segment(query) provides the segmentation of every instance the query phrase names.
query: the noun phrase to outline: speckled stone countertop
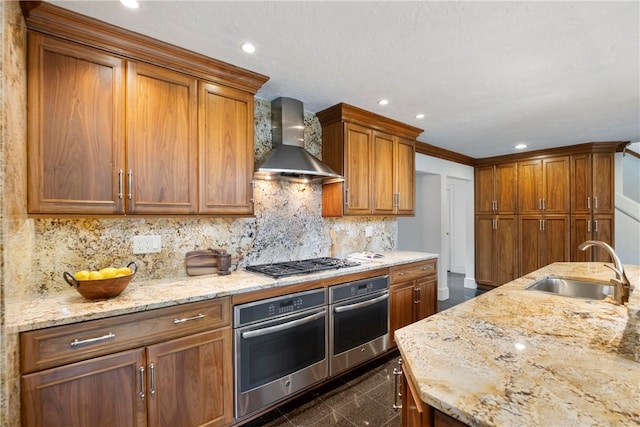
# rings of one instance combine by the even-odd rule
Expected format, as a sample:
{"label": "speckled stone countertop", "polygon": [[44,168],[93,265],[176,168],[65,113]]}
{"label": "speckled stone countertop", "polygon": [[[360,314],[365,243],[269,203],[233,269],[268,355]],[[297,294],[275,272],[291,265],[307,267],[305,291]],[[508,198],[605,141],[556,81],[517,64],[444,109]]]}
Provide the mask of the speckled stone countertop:
{"label": "speckled stone countertop", "polygon": [[121,295],[111,299],[91,301],[85,299],[75,290],[70,287],[63,292],[44,295],[27,301],[8,301],[7,328],[13,332],[20,332],[82,321],[102,318],[231,295],[269,288],[289,285],[342,275],[360,272],[434,258],[439,255],[429,253],[400,251],[384,254],[383,258],[376,259],[369,263],[358,266],[276,279],[248,272],[242,268],[226,276],[210,275],[171,279],[136,282],[135,277]]}
{"label": "speckled stone countertop", "polygon": [[564,297],[524,289],[545,275],[593,281],[607,281],[615,275],[601,263],[554,263],[450,309],[396,331],[396,339],[404,362],[403,369],[415,385],[422,401],[469,425],[478,426],[517,426],[640,425],[640,366],[638,362],[640,310],[640,266],[625,266],[629,278],[635,289],[627,306],[616,306],[609,300],[595,301]]}

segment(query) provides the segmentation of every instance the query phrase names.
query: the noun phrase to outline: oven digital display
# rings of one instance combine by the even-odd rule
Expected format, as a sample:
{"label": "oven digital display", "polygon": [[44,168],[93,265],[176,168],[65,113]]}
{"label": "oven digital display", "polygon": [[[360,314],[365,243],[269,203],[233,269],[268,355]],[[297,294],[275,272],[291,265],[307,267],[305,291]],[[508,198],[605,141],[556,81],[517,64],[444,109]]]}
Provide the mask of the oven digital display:
{"label": "oven digital display", "polygon": [[280,308],[292,306],[294,305],[293,299],[288,299],[290,300],[282,301],[279,304]]}
{"label": "oven digital display", "polygon": [[367,288],[367,284],[365,282],[364,284],[360,284],[358,287],[358,290],[362,290]]}

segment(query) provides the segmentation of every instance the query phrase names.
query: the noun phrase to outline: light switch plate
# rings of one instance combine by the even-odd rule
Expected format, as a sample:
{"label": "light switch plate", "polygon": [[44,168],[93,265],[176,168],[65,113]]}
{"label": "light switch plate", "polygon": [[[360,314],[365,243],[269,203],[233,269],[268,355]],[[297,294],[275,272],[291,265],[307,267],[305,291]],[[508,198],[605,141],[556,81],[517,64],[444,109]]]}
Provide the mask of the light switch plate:
{"label": "light switch plate", "polygon": [[147,236],[133,236],[133,254],[157,253],[161,252],[161,236],[157,235],[151,235]]}

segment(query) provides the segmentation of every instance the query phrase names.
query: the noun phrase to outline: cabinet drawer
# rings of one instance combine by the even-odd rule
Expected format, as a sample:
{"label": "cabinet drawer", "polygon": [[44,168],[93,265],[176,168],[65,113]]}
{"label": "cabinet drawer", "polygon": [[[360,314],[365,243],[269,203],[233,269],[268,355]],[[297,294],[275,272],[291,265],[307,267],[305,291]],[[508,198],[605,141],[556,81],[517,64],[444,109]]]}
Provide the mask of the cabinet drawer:
{"label": "cabinet drawer", "polygon": [[73,362],[174,338],[214,329],[230,325],[230,299],[226,297],[108,318],[26,332],[20,335],[21,345],[21,373],[28,373]]}
{"label": "cabinet drawer", "polygon": [[434,275],[437,273],[436,268],[437,259],[430,259],[432,260],[423,261],[392,267],[390,270],[391,280],[391,284],[410,280],[427,275]]}

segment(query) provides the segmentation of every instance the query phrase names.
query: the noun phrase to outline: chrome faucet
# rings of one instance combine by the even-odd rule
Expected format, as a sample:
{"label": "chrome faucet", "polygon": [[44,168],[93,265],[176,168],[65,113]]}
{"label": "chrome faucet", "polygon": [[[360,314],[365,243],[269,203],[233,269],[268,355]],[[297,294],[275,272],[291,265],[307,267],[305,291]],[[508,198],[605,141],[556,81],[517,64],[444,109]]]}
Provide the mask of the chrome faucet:
{"label": "chrome faucet", "polygon": [[627,277],[622,263],[612,247],[608,244],[604,242],[595,240],[589,240],[580,244],[578,248],[583,251],[592,246],[597,246],[603,248],[610,256],[614,262],[614,266],[607,264],[604,265],[612,270],[616,273],[616,278],[610,281],[611,285],[614,286],[615,291],[614,296],[617,304],[621,305],[628,302],[631,287],[630,282]]}

